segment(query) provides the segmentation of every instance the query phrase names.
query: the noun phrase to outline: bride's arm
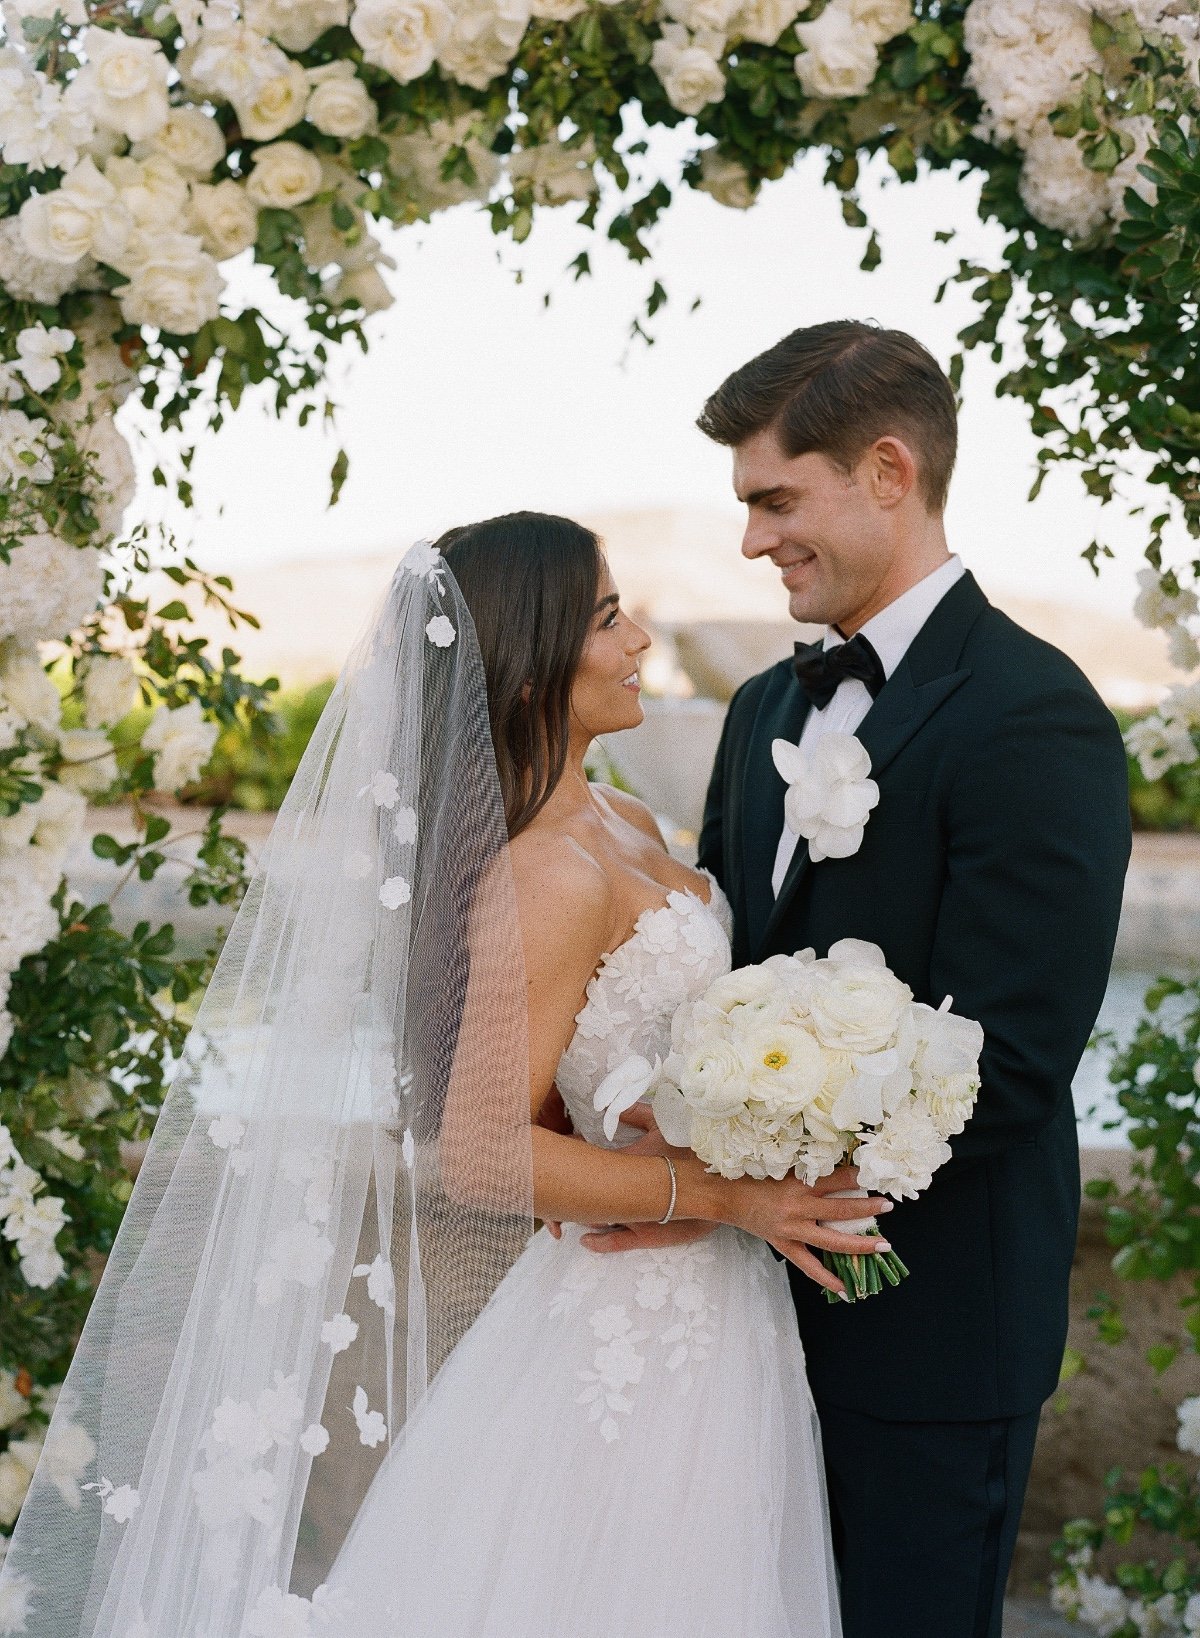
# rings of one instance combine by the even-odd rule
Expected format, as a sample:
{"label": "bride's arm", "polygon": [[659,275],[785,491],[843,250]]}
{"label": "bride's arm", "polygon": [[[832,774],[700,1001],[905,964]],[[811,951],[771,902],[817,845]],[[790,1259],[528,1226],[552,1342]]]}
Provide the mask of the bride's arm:
{"label": "bride's arm", "polygon": [[[614,929],[612,893],[605,873],[569,838],[556,838],[537,850],[514,848],[514,876],[526,963],[531,1112],[535,1120],[551,1091],[563,1052],[570,1040],[589,979],[622,929]],[[671,1150],[677,1181],[676,1218],[734,1224],[770,1242],[814,1280],[835,1290],[842,1288],[810,1248],[863,1252],[864,1240],[820,1227],[818,1219],[860,1218],[870,1210],[890,1210],[890,1202],[828,1199],[828,1192],[845,1185],[845,1179],[827,1179],[813,1189],[792,1178],[779,1183],[742,1179],[734,1181],[710,1175],[691,1150]],[[671,1177],[662,1155],[608,1150],[535,1125],[532,1130],[534,1211],[538,1218],[587,1223],[653,1223],[664,1217],[671,1200]]]}

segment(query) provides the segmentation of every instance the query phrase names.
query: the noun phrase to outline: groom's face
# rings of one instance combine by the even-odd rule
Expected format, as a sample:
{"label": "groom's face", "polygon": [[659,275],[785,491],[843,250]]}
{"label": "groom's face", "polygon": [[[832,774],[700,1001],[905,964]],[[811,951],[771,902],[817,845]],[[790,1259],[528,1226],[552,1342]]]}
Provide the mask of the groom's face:
{"label": "groom's face", "polygon": [[734,451],[734,488],[749,513],[741,550],[748,559],[769,558],[779,570],[789,596],[789,610],[794,620],[823,624],[853,624],[857,612],[869,608],[890,571],[895,550],[890,511],[880,504],[870,478],[870,452],[853,472],[847,472],[818,451],[789,457],[771,429],[750,437]]}

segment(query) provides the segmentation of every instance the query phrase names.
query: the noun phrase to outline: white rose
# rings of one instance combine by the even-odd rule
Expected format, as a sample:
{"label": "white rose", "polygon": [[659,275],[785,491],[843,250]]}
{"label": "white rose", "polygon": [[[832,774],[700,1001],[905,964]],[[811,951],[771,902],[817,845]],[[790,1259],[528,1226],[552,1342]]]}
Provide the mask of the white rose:
{"label": "white rose", "polygon": [[241,100],[235,104],[240,126],[245,135],[257,141],[271,141],[303,120],[308,94],[308,83],[303,67],[289,59],[279,73],[266,80],[256,88],[253,98]]}
{"label": "white rose", "polygon": [[951,1151],[928,1112],[914,1102],[906,1101],[874,1132],[870,1132],[859,1142],[854,1155],[860,1186],[872,1192],[889,1194],[897,1199],[912,1199],[929,1186],[934,1172],[951,1158]]}
{"label": "white rose", "polygon": [[62,784],[85,794],[95,794],[106,790],[118,779],[119,767],[109,738],[101,729],[75,729],[62,732],[59,737],[59,749],[65,764],[60,768],[57,776]]}
{"label": "white rose", "polygon": [[290,52],[304,52],[329,28],[346,25],[350,11],[349,0],[246,0],[245,17],[250,26],[262,34],[270,36]]}
{"label": "white rose", "polygon": [[136,674],[129,660],[119,655],[97,654],[89,658],[81,680],[85,722],[89,728],[107,727],[122,720],[140,701],[140,690]]}
{"label": "white rose", "polygon": [[147,240],[144,259],[139,260],[127,283],[114,291],[128,323],[153,325],[172,334],[191,335],[219,313],[219,296],[225,282],[215,262],[203,249],[198,238],[182,233],[170,232]]}
{"label": "white rose", "polygon": [[365,85],[355,74],[353,63],[341,59],[306,72],[306,78],[310,88],[305,113],[307,120],[323,133],[348,141],[357,139],[373,128],[376,116],[375,105]]}
{"label": "white rose", "polygon": [[56,686],[43,667],[35,646],[10,637],[0,645],[0,691],[8,704],[25,722],[52,733],[57,729],[61,715],[61,700]]}
{"label": "white rose", "polygon": [[805,7],[794,0],[743,0],[731,19],[729,27],[732,36],[766,45],[773,45]]}
{"label": "white rose", "polygon": [[907,31],[913,24],[914,14],[909,0],[847,0],[849,14],[854,24],[865,32],[874,45],[881,45]]}
{"label": "white rose", "polygon": [[58,916],[49,902],[50,890],[20,861],[0,858],[0,968],[12,971],[25,956],[41,948],[58,930]]}
{"label": "white rose", "polygon": [[1080,1574],[1078,1578],[1078,1617],[1096,1632],[1099,1638],[1110,1638],[1131,1619],[1132,1609],[1130,1601],[1122,1591],[1099,1576]]}
{"label": "white rose", "polygon": [[101,175],[90,157],[83,160],[65,176],[61,185],[50,192],[33,194],[22,204],[18,217],[26,247],[35,256],[51,262],[75,264],[93,251],[93,242],[105,214],[112,211],[117,202],[116,188]]}
{"label": "white rose", "polygon": [[440,0],[358,0],[350,19],[350,31],[361,47],[366,61],[382,68],[400,83],[407,83],[422,76],[429,70],[449,35],[453,20],[449,8]]}
{"label": "white rose", "polygon": [[795,59],[795,71],[806,94],[811,97],[837,99],[861,96],[869,89],[878,68],[878,51],[868,33],[857,26],[844,0],[834,0],[814,22],[796,25],[796,33],[804,49]]}
{"label": "white rose", "polygon": [[242,185],[228,177],[215,184],[197,184],[192,187],[189,202],[189,217],[191,225],[199,235],[204,249],[219,261],[238,255],[256,242],[258,227],[258,213]]}
{"label": "white rose", "polygon": [[822,1044],[833,1049],[861,1054],[883,1050],[892,1045],[912,999],[912,991],[886,968],[864,963],[856,967],[841,965],[815,973],[809,1004],[813,1026]]}
{"label": "white rose", "polygon": [[718,37],[704,36],[695,41],[689,41],[687,30],[676,24],[667,24],[652,49],[651,66],[663,85],[668,99],[677,110],[691,116],[698,115],[706,106],[723,100],[725,93],[725,78],[718,59],[722,47]]}
{"label": "white rose", "polygon": [[169,64],[158,41],[95,27],[86,28],[80,45],[84,63],[75,80],[76,94],[99,124],[107,127],[136,142],[150,136],[165,124],[169,113],[168,90]]}
{"label": "white rose", "polygon": [[518,50],[530,19],[529,0],[456,0],[452,7],[453,27],[438,52],[438,61],[444,71],[461,84],[482,90],[505,72]]}
{"label": "white rose", "polygon": [[120,529],[124,514],[136,493],[136,470],[128,441],[116,426],[110,414],[102,414],[76,428],[77,448],[88,457],[88,475],[84,483],[101,529],[106,534],[116,534]]}
{"label": "white rose", "polygon": [[736,1043],[716,1037],[709,1037],[694,1045],[684,1063],[680,1079],[680,1088],[694,1109],[708,1115],[730,1115],[745,1107],[749,1069],[746,1061]]}
{"label": "white rose", "polygon": [[535,0],[533,16],[549,21],[567,21],[583,13],[587,8],[588,0]]}
{"label": "white rose", "polygon": [[0,219],[0,283],[15,299],[44,305],[57,306],[67,292],[81,286],[95,271],[94,264],[87,256],[69,263],[36,255],[27,245],[22,217],[18,215]]}
{"label": "white rose", "polygon": [[97,606],[104,583],[104,567],[98,548],[79,548],[43,531],[31,532],[19,547],[13,550],[9,563],[0,563],[0,639],[16,636],[32,641],[58,639],[78,625]]}
{"label": "white rose", "polygon": [[32,1470],[17,1460],[10,1450],[0,1453],[0,1525],[11,1526],[16,1520],[25,1499],[32,1477]]}
{"label": "white rose", "polygon": [[661,0],[663,14],[693,33],[706,31],[724,36],[730,29],[731,22],[738,8],[738,0]]}
{"label": "white rose", "polygon": [[723,154],[717,146],[704,149],[700,157],[701,179],[696,185],[699,191],[704,191],[720,204],[729,208],[747,209],[754,203],[756,194],[747,170],[741,161]]}
{"label": "white rose", "polygon": [[118,205],[126,211],[136,227],[151,229],[154,233],[179,230],[188,199],[188,181],[165,154],[151,154],[140,161],[122,155],[107,161],[104,172],[105,178],[117,188]]}
{"label": "white rose", "polygon": [[37,872],[42,882],[52,886],[61,872],[62,859],[81,834],[86,810],[85,798],[78,792],[54,781],[43,780],[41,797],[35,802],[22,804],[17,813],[0,819],[0,852],[24,854],[26,849],[33,848],[37,856]]}
{"label": "white rose", "polygon": [[172,792],[196,779],[211,756],[219,732],[217,724],[204,720],[199,702],[193,700],[175,709],[159,708],[144,732],[141,742],[142,748],[155,754],[155,789]]}
{"label": "white rose", "polygon": [[263,207],[291,209],[308,201],[320,190],[322,183],[321,166],[316,154],[294,142],[277,142],[256,151],[253,157],[253,168],[246,185],[247,194],[253,202]]}
{"label": "white rose", "polygon": [[203,98],[228,102],[234,106],[253,101],[260,88],[271,79],[287,71],[289,59],[281,49],[252,27],[223,18],[219,21],[206,25],[195,42],[180,53],[175,64],[185,85]]}
{"label": "white rose", "polygon": [[6,163],[38,171],[49,169],[70,170],[95,136],[95,127],[91,114],[80,105],[77,98],[52,81],[11,48],[0,48],[0,150]]}
{"label": "white rose", "polygon": [[167,121],[152,137],[134,147],[133,158],[142,159],[157,153],[172,162],[179,172],[190,178],[202,179],[210,175],[213,169],[223,159],[226,149],[225,136],[217,120],[202,108],[190,105],[171,108]]}
{"label": "white rose", "polygon": [[532,184],[535,201],[548,207],[590,199],[597,191],[594,144],[590,140],[573,149],[555,141],[514,150],[509,159],[510,174],[514,180],[526,180]]}
{"label": "white rose", "polygon": [[[395,298],[379,271],[375,262],[365,266],[348,269],[335,276],[328,284],[328,296],[335,305],[342,305],[353,301],[363,308],[364,313],[369,314],[384,310],[393,304]],[[380,256],[377,261],[392,267],[396,266],[392,259]]]}

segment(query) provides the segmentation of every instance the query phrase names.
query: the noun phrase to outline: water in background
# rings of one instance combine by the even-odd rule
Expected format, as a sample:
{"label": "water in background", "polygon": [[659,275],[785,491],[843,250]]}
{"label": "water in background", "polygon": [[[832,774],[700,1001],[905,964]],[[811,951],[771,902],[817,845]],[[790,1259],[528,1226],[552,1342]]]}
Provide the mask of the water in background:
{"label": "water in background", "polygon": [[[1074,1099],[1079,1119],[1080,1142],[1083,1147],[1119,1147],[1125,1144],[1123,1133],[1125,1118],[1116,1101],[1114,1089],[1106,1079],[1114,1049],[1107,1043],[1087,1049],[1073,1084]],[[1097,1024],[1097,1032],[1112,1031],[1122,1046],[1129,1040],[1142,1013],[1144,994],[1157,975],[1149,972],[1117,969],[1113,971]],[[1105,1130],[1105,1123],[1115,1119],[1122,1123],[1116,1130]]]}

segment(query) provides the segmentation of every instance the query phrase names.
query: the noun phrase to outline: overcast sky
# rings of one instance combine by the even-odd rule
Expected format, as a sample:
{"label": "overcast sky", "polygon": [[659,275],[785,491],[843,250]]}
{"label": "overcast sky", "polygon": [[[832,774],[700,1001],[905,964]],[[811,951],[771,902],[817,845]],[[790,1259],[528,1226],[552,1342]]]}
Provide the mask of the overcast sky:
{"label": "overcast sky", "polygon": [[[941,173],[913,185],[867,183],[863,198],[882,235],[883,264],[871,275],[858,270],[866,236],[843,226],[837,194],[821,185],[821,157],[811,155],[746,213],[727,210],[701,194],[681,193],[656,234],[653,275],[573,224],[576,207],[540,213],[531,241],[517,249],[492,236],[487,216],[470,205],[389,236],[395,306],[370,321],[371,353],[347,355],[335,368],[341,434],[350,451],[351,475],[338,508],[326,510],[327,474],[336,446],[326,434],[271,421],[259,404],[248,404],[217,436],[206,436],[194,469],[198,510],[183,524],[203,564],[230,569],[316,553],[338,556],[395,549],[451,523],[523,506],[577,513],[678,505],[732,511],[728,453],[709,444],[691,424],[706,395],[730,370],[796,326],[848,315],[910,329],[945,363],[973,309],[957,288],[937,307],[933,294],[960,254],[995,256],[1000,236],[977,222],[974,183]],[[1142,542],[1139,525],[1088,500],[1073,472],[1056,472],[1035,504],[1026,502],[1036,450],[1022,405],[994,398],[995,366],[979,354],[967,366],[958,468],[948,518],[950,542],[993,588],[1127,610]],[[654,324],[654,347],[628,343],[628,326],[655,275],[672,297]],[[1098,531],[1121,552],[1097,583],[1078,553]],[[564,269],[582,247],[591,251],[595,277],[574,284]],[[257,273],[236,269],[238,288],[256,288]],[[934,243],[935,229],[959,230],[950,246]]]}

